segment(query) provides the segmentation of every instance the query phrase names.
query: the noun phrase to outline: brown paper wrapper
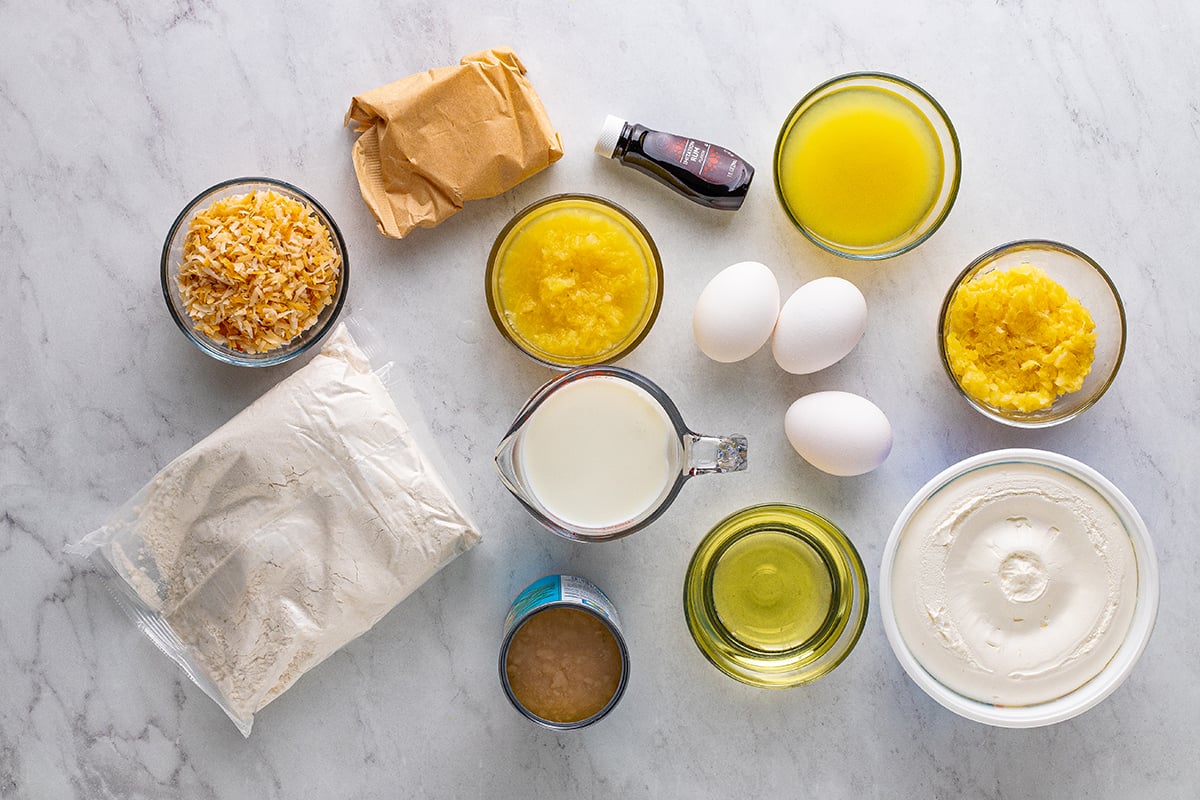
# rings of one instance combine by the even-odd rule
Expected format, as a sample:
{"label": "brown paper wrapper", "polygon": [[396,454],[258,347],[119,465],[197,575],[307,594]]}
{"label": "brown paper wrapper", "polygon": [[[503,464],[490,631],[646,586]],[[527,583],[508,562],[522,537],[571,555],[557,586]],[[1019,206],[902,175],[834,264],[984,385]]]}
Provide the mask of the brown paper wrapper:
{"label": "brown paper wrapper", "polygon": [[377,221],[381,234],[400,239],[416,227],[432,227],[461,209],[466,201],[498,195],[563,157],[562,143],[533,87],[525,77],[525,68],[511,48],[497,48],[465,56],[459,66],[437,68],[410,76],[354,97],[343,124],[354,122],[361,133],[354,146],[352,156],[362,195]]}

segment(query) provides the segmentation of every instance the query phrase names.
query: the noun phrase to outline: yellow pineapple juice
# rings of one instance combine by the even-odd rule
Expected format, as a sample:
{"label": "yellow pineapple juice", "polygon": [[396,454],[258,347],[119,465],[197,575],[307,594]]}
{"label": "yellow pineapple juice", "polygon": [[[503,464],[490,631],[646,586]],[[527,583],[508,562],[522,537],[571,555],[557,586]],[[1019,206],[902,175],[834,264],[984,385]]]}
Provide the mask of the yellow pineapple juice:
{"label": "yellow pineapple juice", "polygon": [[790,216],[802,229],[836,249],[868,249],[887,245],[916,229],[933,209],[943,181],[944,160],[939,136],[925,115],[911,101],[883,87],[853,86],[839,89],[819,99],[795,118],[781,136],[776,165],[779,194]]}

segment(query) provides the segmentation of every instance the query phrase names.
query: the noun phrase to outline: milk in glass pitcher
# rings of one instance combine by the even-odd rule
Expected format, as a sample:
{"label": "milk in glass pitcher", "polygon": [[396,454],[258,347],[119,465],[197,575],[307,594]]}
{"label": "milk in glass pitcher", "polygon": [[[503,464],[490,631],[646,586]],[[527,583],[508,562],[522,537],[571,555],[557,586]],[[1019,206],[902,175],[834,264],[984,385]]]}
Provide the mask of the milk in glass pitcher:
{"label": "milk in glass pitcher", "polygon": [[743,471],[747,465],[747,439],[741,435],[707,436],[690,432],[673,402],[655,383],[632,371],[607,365],[575,369],[545,384],[525,404],[497,449],[495,460],[503,482],[535,518],[554,533],[579,541],[600,541],[618,538],[645,527],[663,514],[689,478],[699,474]]}

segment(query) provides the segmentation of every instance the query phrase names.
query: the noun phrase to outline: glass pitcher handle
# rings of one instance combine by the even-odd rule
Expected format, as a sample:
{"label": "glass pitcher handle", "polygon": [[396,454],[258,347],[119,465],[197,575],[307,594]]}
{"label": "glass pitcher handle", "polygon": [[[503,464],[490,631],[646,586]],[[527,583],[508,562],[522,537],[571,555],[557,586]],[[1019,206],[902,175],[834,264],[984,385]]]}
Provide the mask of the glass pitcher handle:
{"label": "glass pitcher handle", "polygon": [[747,437],[740,435],[710,436],[688,433],[685,438],[687,453],[687,475],[692,476],[702,474],[736,472],[747,470]]}

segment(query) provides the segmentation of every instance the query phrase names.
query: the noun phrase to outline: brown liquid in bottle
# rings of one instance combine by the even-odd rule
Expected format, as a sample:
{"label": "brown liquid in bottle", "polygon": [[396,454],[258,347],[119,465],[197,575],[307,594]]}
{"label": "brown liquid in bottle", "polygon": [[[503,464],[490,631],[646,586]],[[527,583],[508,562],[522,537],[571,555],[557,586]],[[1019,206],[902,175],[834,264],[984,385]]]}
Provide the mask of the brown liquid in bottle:
{"label": "brown liquid in bottle", "polygon": [[721,210],[736,210],[741,207],[754,175],[754,168],[738,155],[727,149],[707,142],[649,129],[643,125],[625,122],[609,116],[596,151],[646,174],[700,205]]}

